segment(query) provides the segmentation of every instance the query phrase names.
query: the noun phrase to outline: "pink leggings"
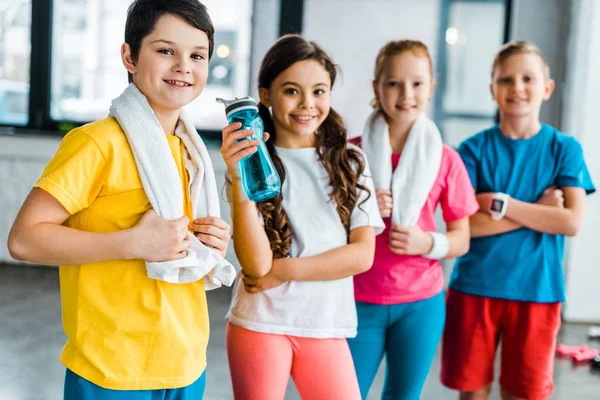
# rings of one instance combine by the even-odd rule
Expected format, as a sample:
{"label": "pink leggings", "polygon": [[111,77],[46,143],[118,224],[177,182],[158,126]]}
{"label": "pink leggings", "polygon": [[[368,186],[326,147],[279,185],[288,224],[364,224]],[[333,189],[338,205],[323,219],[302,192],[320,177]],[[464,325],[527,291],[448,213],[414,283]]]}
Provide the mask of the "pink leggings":
{"label": "pink leggings", "polygon": [[319,400],[360,400],[361,397],[353,362],[346,339],[317,339],[256,332],[228,323],[226,330],[227,351],[235,399],[252,400],[283,400],[290,374],[302,399]]}

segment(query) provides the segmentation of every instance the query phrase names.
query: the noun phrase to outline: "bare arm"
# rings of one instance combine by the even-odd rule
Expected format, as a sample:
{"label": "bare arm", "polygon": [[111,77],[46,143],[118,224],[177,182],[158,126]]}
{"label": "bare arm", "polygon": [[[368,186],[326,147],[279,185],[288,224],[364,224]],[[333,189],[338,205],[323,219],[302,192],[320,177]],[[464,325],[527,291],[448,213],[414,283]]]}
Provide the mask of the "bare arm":
{"label": "bare arm", "polygon": [[244,277],[244,282],[247,292],[254,293],[278,286],[288,281],[323,281],[340,279],[367,271],[373,264],[375,245],[375,231],[373,227],[359,227],[351,231],[349,244],[342,246],[314,256],[306,257],[280,259],[274,260],[271,270],[267,275],[261,278]]}
{"label": "bare arm", "polygon": [[[295,280],[300,281],[327,280],[335,280],[358,274],[366,271],[371,268],[374,259],[375,243],[375,231],[373,227],[366,226],[353,229],[350,233],[350,237],[349,244],[328,251],[315,256],[283,259],[276,260],[273,267],[281,270],[282,277],[287,281]],[[275,265],[279,261],[282,265]]]}
{"label": "bare arm", "polygon": [[459,257],[467,253],[469,249],[470,240],[469,217],[464,217],[464,218],[454,221],[446,223],[446,234],[449,244],[448,254],[443,258],[448,259]]}
{"label": "bare arm", "polygon": [[523,226],[507,218],[504,218],[498,221],[492,220],[489,213],[483,211],[479,211],[469,218],[470,232],[471,237],[484,237],[502,234],[522,228]]}
{"label": "bare arm", "polygon": [[246,197],[242,190],[240,180],[235,178],[232,187],[232,201],[231,206],[233,230],[233,239],[235,251],[245,275],[256,277],[262,277],[269,273],[272,265],[273,255],[267,235],[264,228],[259,219],[256,205]]}
{"label": "bare arm", "polygon": [[[393,254],[415,256],[424,256],[431,252],[434,245],[434,239],[429,233],[423,230],[417,224],[410,227],[398,224],[393,224],[390,231],[390,238],[389,247]],[[469,248],[469,221],[467,217],[447,223],[446,237],[448,240],[448,254],[443,258],[447,259],[454,258],[465,254]]]}
{"label": "bare arm", "polygon": [[[506,216],[502,219],[497,221],[492,219],[490,215],[490,207],[493,193],[481,193],[476,196],[480,206],[479,212],[470,219],[472,237],[480,237],[491,236],[509,232],[522,228],[523,224],[517,222],[511,219]],[[558,209],[564,208],[564,200],[563,191],[553,186],[545,190],[541,196],[534,205],[543,205]]]}
{"label": "bare arm", "polygon": [[186,217],[173,221],[164,220],[150,210],[135,228],[109,233],[96,233],[82,231],[60,225],[69,217],[69,213],[53,196],[41,189],[35,187],[29,194],[15,220],[8,238],[8,248],[12,257],[19,260],[52,265],[68,265],[83,264],[120,259],[143,259],[151,261],[160,261],[183,258],[190,244],[186,238],[188,221]]}
{"label": "bare arm", "polygon": [[[222,141],[221,154],[227,166],[232,182],[230,187],[228,187],[231,206],[234,248],[245,275],[256,277],[265,276],[271,270],[273,255],[267,235],[259,219],[257,207],[243,192],[240,178],[237,174],[240,160],[256,151],[260,141],[251,139],[237,141],[252,135],[252,131],[237,130],[243,125],[239,122],[226,126],[222,131]],[[269,134],[265,133],[265,141]]]}
{"label": "bare arm", "polygon": [[509,199],[507,208],[506,217],[531,229],[541,232],[552,234],[571,236],[575,236],[580,229],[583,218],[585,198],[585,189],[577,187],[566,187],[561,189],[564,194],[564,208],[555,207],[542,204],[533,204],[513,199]]}

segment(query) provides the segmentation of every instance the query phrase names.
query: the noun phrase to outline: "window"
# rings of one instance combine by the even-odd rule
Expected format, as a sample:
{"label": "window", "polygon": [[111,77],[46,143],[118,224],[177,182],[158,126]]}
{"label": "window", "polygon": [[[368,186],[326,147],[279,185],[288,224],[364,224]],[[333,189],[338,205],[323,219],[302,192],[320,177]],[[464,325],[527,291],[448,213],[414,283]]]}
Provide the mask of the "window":
{"label": "window", "polygon": [[[57,121],[86,122],[106,117],[112,99],[118,96],[128,84],[126,71],[121,62],[120,49],[123,39],[127,8],[131,2],[120,0],[53,0],[52,66],[50,117]],[[198,127],[207,130],[220,130],[226,123],[223,106],[215,101],[216,97],[229,98],[247,96],[249,88],[252,0],[204,0],[215,26],[215,49],[209,67],[209,76],[207,84],[201,96],[186,107]]]}
{"label": "window", "polygon": [[496,106],[489,91],[491,68],[494,55],[503,42],[505,32],[506,4],[505,0],[450,0],[448,8],[448,24],[442,34],[441,41],[445,47],[445,52],[441,96],[437,105],[439,122],[446,142],[451,145],[456,145],[477,132],[491,126],[495,122]]}
{"label": "window", "polygon": [[29,81],[31,42],[30,34],[31,28],[31,0],[0,0],[0,123],[24,126],[29,122]]}
{"label": "window", "polygon": [[471,2],[458,2],[451,4],[449,26],[445,33],[446,49],[447,77],[446,88],[447,92],[444,98],[444,107],[446,112],[453,113],[468,113],[489,115],[493,119],[496,107],[489,91],[491,65],[496,51],[502,43],[504,28],[504,4],[500,2],[483,3]]}

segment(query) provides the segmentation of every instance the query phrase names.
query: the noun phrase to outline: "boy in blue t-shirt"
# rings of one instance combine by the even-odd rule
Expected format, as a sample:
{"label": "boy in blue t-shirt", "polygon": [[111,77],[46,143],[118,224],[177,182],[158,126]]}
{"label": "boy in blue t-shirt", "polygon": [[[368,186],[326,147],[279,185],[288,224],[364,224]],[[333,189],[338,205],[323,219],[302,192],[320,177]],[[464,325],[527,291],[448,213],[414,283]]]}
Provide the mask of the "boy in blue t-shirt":
{"label": "boy in blue t-shirt", "polygon": [[441,379],[444,385],[462,392],[461,399],[484,399],[489,396],[493,379],[494,359],[498,344],[502,343],[500,384],[503,399],[546,399],[553,391],[552,375],[556,337],[560,324],[560,305],[565,299],[562,267],[565,237],[577,235],[583,218],[585,196],[595,191],[585,163],[581,146],[576,139],[538,121],[542,103],[550,98],[554,87],[546,60],[536,47],[526,42],[512,42],[502,46],[493,63],[491,91],[500,111],[500,123],[464,141],[458,150],[466,166],[480,204],[480,211],[470,219],[471,235],[470,251],[458,260],[452,275],[447,300],[447,319],[443,342]]}

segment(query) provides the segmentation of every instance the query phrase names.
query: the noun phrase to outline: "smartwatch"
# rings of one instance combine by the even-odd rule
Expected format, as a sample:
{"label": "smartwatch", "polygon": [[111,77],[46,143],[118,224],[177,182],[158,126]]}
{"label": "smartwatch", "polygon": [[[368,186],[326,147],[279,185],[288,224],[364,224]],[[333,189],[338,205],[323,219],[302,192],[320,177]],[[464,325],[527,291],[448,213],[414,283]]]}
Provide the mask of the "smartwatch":
{"label": "smartwatch", "polygon": [[489,210],[492,220],[501,220],[505,216],[510,196],[504,193],[495,193],[492,198]]}

